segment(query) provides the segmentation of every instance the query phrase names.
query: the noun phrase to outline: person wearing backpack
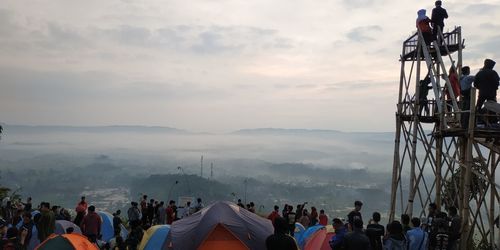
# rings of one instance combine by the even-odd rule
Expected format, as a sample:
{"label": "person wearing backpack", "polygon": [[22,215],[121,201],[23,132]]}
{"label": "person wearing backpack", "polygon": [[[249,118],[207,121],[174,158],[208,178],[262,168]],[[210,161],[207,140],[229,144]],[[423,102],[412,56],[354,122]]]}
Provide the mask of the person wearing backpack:
{"label": "person wearing backpack", "polygon": [[413,228],[406,233],[406,237],[408,241],[408,250],[423,250],[427,249],[428,243],[428,235],[420,226],[421,222],[419,218],[413,217],[411,221]]}

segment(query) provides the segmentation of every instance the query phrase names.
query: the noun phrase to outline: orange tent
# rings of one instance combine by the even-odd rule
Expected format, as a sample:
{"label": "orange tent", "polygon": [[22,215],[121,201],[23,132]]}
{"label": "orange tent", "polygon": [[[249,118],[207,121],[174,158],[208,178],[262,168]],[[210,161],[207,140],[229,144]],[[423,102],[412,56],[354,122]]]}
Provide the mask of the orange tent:
{"label": "orange tent", "polygon": [[85,237],[79,234],[63,234],[59,235],[53,234],[34,249],[36,250],[51,250],[55,249],[62,250],[98,250],[98,248],[93,244]]}
{"label": "orange tent", "polygon": [[178,250],[190,250],[197,249],[201,250],[224,249],[246,250],[251,249],[265,249],[265,241],[268,236],[273,234],[274,229],[270,220],[261,217],[242,208],[231,202],[220,201],[206,207],[199,211],[185,218],[176,221],[172,224],[168,239],[168,245],[171,249]]}
{"label": "orange tent", "polygon": [[222,224],[219,223],[208,235],[206,239],[202,243],[198,249],[199,250],[217,250],[221,249],[244,250],[248,250],[249,248],[231,232]]}

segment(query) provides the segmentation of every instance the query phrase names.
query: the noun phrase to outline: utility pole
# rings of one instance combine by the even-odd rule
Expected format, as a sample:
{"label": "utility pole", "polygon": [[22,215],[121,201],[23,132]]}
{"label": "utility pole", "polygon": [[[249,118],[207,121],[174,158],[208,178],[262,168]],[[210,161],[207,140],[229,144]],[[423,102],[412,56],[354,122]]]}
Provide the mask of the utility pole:
{"label": "utility pole", "polygon": [[200,163],[201,161],[200,166],[200,177],[203,178],[203,154],[201,157]]}
{"label": "utility pole", "polygon": [[214,180],[213,179],[213,163],[211,163],[211,166],[210,179]]}

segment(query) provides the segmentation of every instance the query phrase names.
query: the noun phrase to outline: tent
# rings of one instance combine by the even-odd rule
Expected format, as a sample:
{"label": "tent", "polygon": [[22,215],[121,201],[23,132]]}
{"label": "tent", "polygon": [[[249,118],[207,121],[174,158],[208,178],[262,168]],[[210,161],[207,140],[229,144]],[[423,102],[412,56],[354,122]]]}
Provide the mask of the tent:
{"label": "tent", "polygon": [[[295,236],[300,249],[304,249],[305,246],[307,242],[313,235],[317,233],[317,231],[322,230],[322,228],[325,233],[325,236],[323,237],[326,237],[326,230],[324,230],[325,227],[321,225],[318,225],[309,227],[304,231],[299,231],[299,235],[297,235],[297,229],[295,235]],[[321,243],[323,241],[322,239]]]}
{"label": "tent", "polygon": [[329,244],[329,242],[335,234],[334,232],[328,232],[327,231],[326,236],[322,245],[320,249],[321,250],[331,250],[331,248]]}
{"label": "tent", "polygon": [[138,248],[140,250],[166,250],[167,248],[167,236],[170,230],[170,225],[157,225],[149,228],[144,234],[141,242]]}
{"label": "tent", "polygon": [[[114,238],[113,215],[109,214],[111,213],[101,211],[97,211],[97,212],[100,216],[102,220],[101,228],[102,240],[106,242],[108,242],[113,238]],[[121,226],[121,233],[120,233],[123,239],[126,239],[128,235],[128,232],[123,224]]]}
{"label": "tent", "polygon": [[201,249],[205,250],[214,249],[265,249],[265,241],[268,236],[272,234],[274,230],[271,221],[261,217],[242,208],[231,202],[219,201],[187,217],[173,223],[170,230],[169,243],[175,250],[194,249]]}
{"label": "tent", "polygon": [[322,227],[317,230],[309,237],[306,239],[305,243],[304,250],[317,250],[321,248],[325,240],[327,233],[326,229],[323,227]]}
{"label": "tent", "polygon": [[98,250],[98,248],[89,241],[88,242],[87,238],[79,234],[61,234],[63,235],[52,234],[52,235],[34,249],[37,250],[55,250],[53,249],[62,250]]}
{"label": "tent", "polygon": [[57,234],[65,234],[67,229],[71,227],[74,229],[73,233],[83,234],[82,233],[80,227],[75,224],[72,222],[65,220],[56,220],[56,224],[55,222],[56,227],[54,233]]}
{"label": "tent", "polygon": [[306,230],[304,226],[300,223],[296,222],[295,224],[294,237],[298,245],[300,246],[300,242],[304,241],[303,240],[303,235]]}

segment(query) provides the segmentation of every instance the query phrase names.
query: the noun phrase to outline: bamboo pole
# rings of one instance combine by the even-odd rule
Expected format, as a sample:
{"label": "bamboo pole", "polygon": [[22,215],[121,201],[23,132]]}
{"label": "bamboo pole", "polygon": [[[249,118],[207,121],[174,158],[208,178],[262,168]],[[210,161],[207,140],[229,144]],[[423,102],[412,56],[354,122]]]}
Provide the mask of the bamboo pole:
{"label": "bamboo pole", "polygon": [[389,221],[394,220],[395,211],[396,207],[396,200],[398,188],[398,182],[400,182],[399,174],[400,170],[400,156],[399,152],[402,121],[401,119],[402,107],[402,99],[405,80],[405,61],[403,57],[405,50],[405,42],[402,48],[401,60],[400,79],[398,100],[396,118],[396,125],[395,144],[394,148],[393,169],[392,179],[391,194],[391,205],[389,215]]}
{"label": "bamboo pole", "polygon": [[[490,239],[490,243],[493,247],[495,243],[494,222],[495,218],[495,195],[496,189],[495,185],[491,184],[490,185],[490,194],[489,215]],[[493,151],[491,151],[491,155],[490,174],[490,183],[495,183],[496,158],[496,153]]]}
{"label": "bamboo pole", "polygon": [[469,223],[470,210],[469,203],[471,187],[471,171],[473,163],[472,146],[472,142],[474,138],[475,116],[475,109],[474,105],[476,97],[476,92],[475,88],[471,88],[471,105],[469,121],[468,125],[467,138],[467,146],[465,154],[466,158],[465,175],[463,180],[464,186],[464,195],[462,213],[463,222],[462,223],[462,229],[460,249],[467,250],[468,242],[470,238],[471,226]]}

